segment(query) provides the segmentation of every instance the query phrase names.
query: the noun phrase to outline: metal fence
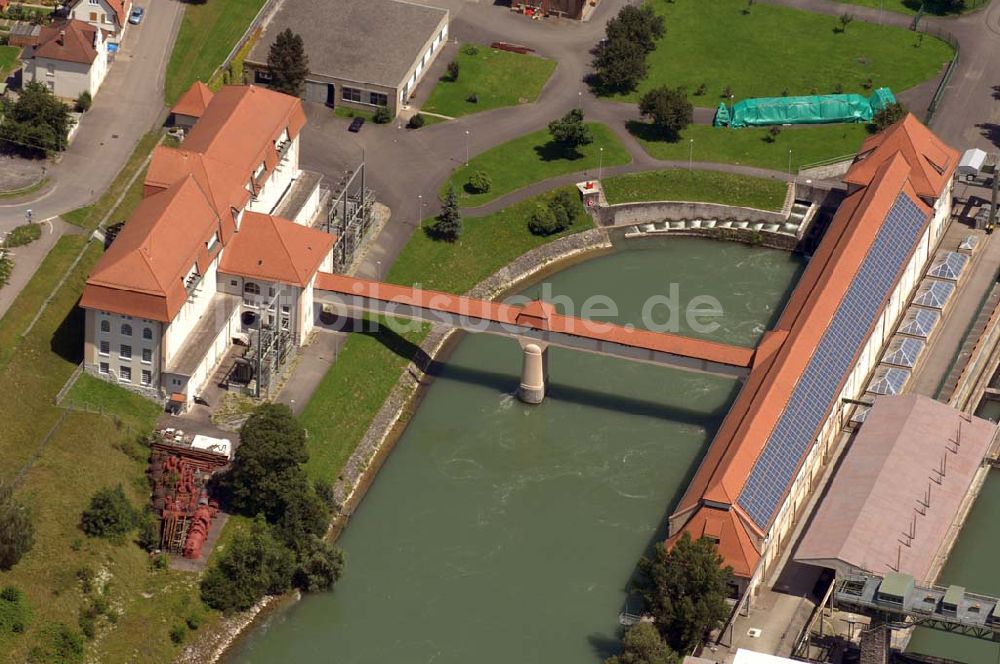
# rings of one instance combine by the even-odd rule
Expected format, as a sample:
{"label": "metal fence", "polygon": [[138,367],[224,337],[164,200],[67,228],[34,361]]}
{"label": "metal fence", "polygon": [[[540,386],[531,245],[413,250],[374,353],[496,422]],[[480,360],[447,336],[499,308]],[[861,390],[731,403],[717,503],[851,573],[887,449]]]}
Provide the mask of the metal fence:
{"label": "metal fence", "polygon": [[960,59],[960,44],[956,37],[950,32],[934,25],[923,24],[914,28],[923,34],[927,34],[940,39],[951,45],[954,49],[954,55],[941,79],[927,110],[925,118],[925,124],[930,125],[932,119],[940,104],[941,100]]}

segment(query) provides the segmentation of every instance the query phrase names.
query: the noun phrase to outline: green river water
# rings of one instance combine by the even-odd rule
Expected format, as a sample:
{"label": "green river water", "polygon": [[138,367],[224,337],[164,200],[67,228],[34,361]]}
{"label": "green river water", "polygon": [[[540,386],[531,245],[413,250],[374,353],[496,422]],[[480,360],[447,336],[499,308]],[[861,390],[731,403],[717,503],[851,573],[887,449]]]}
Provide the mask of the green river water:
{"label": "green river water", "polygon": [[[256,625],[228,656],[229,662],[373,664],[545,662],[549,664],[597,664],[614,646],[627,583],[640,556],[664,534],[665,519],[685,487],[738,388],[734,381],[556,349],[550,350],[550,393],[544,404],[528,407],[515,399],[521,352],[513,340],[474,334],[459,342],[338,542],[347,553],[347,572],[333,592],[309,596]],[[701,293],[718,297],[725,313],[712,339],[751,346],[774,320],[802,268],[802,260],[781,252],[704,240],[675,238],[630,242],[627,249],[576,265],[548,278],[552,297],[569,295],[578,307],[589,294],[609,295],[619,306],[618,322],[641,324],[642,302],[678,283],[682,303]],[[544,291],[538,284],[526,290],[533,297]]]}

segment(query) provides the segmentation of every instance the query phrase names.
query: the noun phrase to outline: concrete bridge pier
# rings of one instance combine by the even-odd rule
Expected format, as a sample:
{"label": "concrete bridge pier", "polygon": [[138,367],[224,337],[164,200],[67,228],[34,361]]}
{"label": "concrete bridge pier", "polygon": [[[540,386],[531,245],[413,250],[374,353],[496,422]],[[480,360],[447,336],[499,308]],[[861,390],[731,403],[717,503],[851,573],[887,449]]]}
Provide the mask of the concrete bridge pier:
{"label": "concrete bridge pier", "polygon": [[543,401],[547,390],[548,378],[548,348],[546,344],[533,341],[529,342],[521,340],[522,354],[522,363],[521,378],[517,396],[522,402],[530,404],[538,404]]}

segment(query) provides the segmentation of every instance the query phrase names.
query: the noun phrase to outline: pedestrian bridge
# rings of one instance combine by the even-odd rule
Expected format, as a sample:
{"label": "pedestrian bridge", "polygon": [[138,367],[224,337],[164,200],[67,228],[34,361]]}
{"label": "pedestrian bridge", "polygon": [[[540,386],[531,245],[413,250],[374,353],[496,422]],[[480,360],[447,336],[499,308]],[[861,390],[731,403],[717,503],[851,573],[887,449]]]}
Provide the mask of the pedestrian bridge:
{"label": "pedestrian bridge", "polygon": [[518,394],[521,399],[530,403],[538,403],[543,399],[547,380],[547,347],[553,346],[686,370],[743,379],[749,372],[754,356],[754,349],[746,348],[615,324],[562,315],[549,303],[534,301],[523,306],[486,301],[442,292],[402,286],[331,273],[318,273],[314,287],[315,302],[354,312],[362,312],[445,325],[466,331],[493,334],[517,339],[523,350],[522,381]]}

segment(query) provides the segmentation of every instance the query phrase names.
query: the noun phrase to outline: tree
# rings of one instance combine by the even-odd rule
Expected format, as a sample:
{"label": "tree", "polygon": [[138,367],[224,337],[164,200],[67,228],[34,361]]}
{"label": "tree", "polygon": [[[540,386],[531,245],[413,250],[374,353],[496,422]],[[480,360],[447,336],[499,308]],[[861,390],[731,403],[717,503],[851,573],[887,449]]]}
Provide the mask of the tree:
{"label": "tree", "polygon": [[641,622],[627,629],[623,639],[624,650],[622,654],[605,660],[605,664],[678,664],[680,658],[663,640],[655,627],[651,623]]}
{"label": "tree", "polygon": [[473,193],[478,194],[487,193],[491,188],[491,179],[485,171],[478,170],[469,179],[467,188]]}
{"label": "tree", "polygon": [[271,522],[278,521],[284,508],[286,495],[291,491],[299,488],[305,472],[299,467],[309,459],[305,444],[305,432],[288,407],[282,404],[266,404],[256,408],[239,431],[241,443],[230,470],[217,479],[217,487],[232,510],[251,516],[261,513]]}
{"label": "tree", "polygon": [[418,129],[424,126],[426,121],[424,116],[419,112],[411,116],[407,124],[407,127],[413,129]]}
{"label": "tree", "polygon": [[19,152],[30,155],[43,155],[53,152],[64,150],[68,141],[68,132],[73,122],[70,116],[70,108],[58,99],[41,82],[29,82],[22,90],[17,101],[10,106],[0,127],[0,139],[8,143]]}
{"label": "tree", "polygon": [[392,121],[392,115],[388,106],[378,106],[373,115],[373,121],[377,124],[386,124]]}
{"label": "tree", "polygon": [[570,194],[565,191],[558,192],[546,205],[538,203],[530,216],[528,224],[530,232],[536,235],[547,236],[563,231],[571,225],[575,219],[577,208]]}
{"label": "tree", "polygon": [[81,528],[87,535],[99,537],[114,538],[123,536],[132,530],[137,524],[137,514],[135,509],[128,500],[120,483],[114,488],[107,487],[99,490],[92,496],[89,506],[83,513],[81,519]]}
{"label": "tree", "polygon": [[634,90],[640,81],[647,76],[648,68],[646,60],[647,53],[639,43],[619,38],[613,40],[609,40],[598,47],[597,54],[592,63],[595,70],[595,76],[599,85],[613,91],[626,92]]}
{"label": "tree", "polygon": [[85,90],[77,97],[75,104],[77,111],[83,113],[87,111],[91,108],[93,100],[90,92]]}
{"label": "tree", "polygon": [[840,31],[842,33],[846,32],[847,27],[854,19],[853,14],[849,13],[845,13],[840,15],[839,20],[841,26]]}
{"label": "tree", "polygon": [[777,125],[772,125],[768,130],[765,140],[769,143],[774,143],[777,139],[781,132],[781,127]]}
{"label": "tree", "polygon": [[290,589],[295,566],[295,558],[293,552],[272,536],[265,521],[258,517],[254,522],[249,532],[236,535],[217,561],[206,572],[200,587],[202,600],[210,607],[224,611],[240,611],[248,609],[265,595],[282,593]]}
{"label": "tree", "polygon": [[323,500],[308,483],[304,473],[284,487],[284,493],[281,497],[281,511],[274,523],[276,529],[275,534],[280,537],[285,544],[294,551],[299,552],[312,537],[321,536],[326,532],[330,518],[330,510]]}
{"label": "tree", "polygon": [[663,85],[650,90],[641,97],[639,104],[640,114],[644,117],[652,118],[652,124],[669,140],[676,141],[681,131],[686,128],[693,120],[693,105],[688,98],[686,91],[682,88],[669,88]]}
{"label": "tree", "polygon": [[343,551],[317,537],[313,537],[308,543],[304,550],[300,555],[298,568],[294,574],[294,585],[306,592],[316,592],[330,589],[337,582],[343,573],[344,561]]}
{"label": "tree", "polygon": [[432,233],[434,237],[450,242],[454,242],[460,238],[463,229],[462,218],[458,206],[457,197],[454,186],[449,186],[441,212],[437,216],[432,228]]}
{"label": "tree", "polygon": [[0,570],[8,570],[12,567],[34,546],[34,525],[31,512],[13,497],[13,487],[0,483]]}
{"label": "tree", "polygon": [[640,560],[640,570],[644,576],[639,587],[649,612],[655,618],[658,631],[676,652],[690,652],[706,633],[726,619],[730,610],[726,602],[728,584],[732,577],[732,568],[722,566],[723,561],[713,541],[704,537],[694,541],[686,531],[669,552],[664,546],[658,547],[654,558]]}
{"label": "tree", "polygon": [[302,37],[288,29],[279,33],[270,48],[267,62],[271,77],[270,88],[283,93],[301,97],[304,90],[305,79],[309,72],[308,58],[304,50],[304,45]]}
{"label": "tree", "polygon": [[529,218],[528,226],[530,231],[536,235],[545,236],[553,234],[557,232],[557,221],[551,207],[538,203]]}
{"label": "tree", "polygon": [[641,7],[627,5],[621,9],[617,15],[608,21],[606,28],[606,37],[609,42],[615,40],[623,40],[638,44],[646,54],[655,50],[657,40],[663,37],[665,33],[665,26],[663,17],[659,15],[648,4]]}
{"label": "tree", "polygon": [[453,60],[447,64],[447,69],[446,80],[453,82],[457,81],[459,77],[460,71],[460,66],[457,60]]}
{"label": "tree", "polygon": [[569,226],[574,222],[580,208],[579,197],[575,196],[565,189],[557,191],[550,203],[550,207],[556,208],[560,208],[564,211]]}
{"label": "tree", "polygon": [[888,105],[876,112],[873,118],[872,125],[877,133],[900,121],[907,115],[907,109],[901,104],[897,102]]}
{"label": "tree", "polygon": [[583,109],[576,108],[569,111],[562,118],[549,122],[548,129],[553,141],[568,150],[573,150],[580,146],[592,143],[593,139],[590,129],[584,122]]}

